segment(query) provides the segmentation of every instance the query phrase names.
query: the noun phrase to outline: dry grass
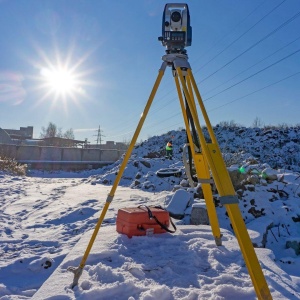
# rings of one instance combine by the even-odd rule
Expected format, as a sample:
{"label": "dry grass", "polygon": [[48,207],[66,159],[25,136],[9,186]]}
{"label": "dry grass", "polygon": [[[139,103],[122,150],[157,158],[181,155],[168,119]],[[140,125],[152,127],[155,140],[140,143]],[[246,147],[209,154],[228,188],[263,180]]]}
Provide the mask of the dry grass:
{"label": "dry grass", "polygon": [[19,175],[21,176],[26,175],[26,171],[27,165],[23,165],[18,163],[15,159],[6,157],[4,156],[0,156],[0,171],[13,175]]}

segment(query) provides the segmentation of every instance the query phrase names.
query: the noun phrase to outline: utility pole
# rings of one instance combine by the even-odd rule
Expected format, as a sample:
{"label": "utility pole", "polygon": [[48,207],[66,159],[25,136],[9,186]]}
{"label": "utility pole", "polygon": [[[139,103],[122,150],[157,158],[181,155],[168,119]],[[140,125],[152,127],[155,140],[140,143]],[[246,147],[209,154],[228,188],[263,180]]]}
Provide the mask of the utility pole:
{"label": "utility pole", "polygon": [[96,141],[97,145],[101,145],[102,143],[102,137],[104,137],[106,136],[102,134],[103,131],[101,129],[99,124],[99,127],[97,131],[97,135],[95,136],[97,136],[97,140]]}
{"label": "utility pole", "polygon": [[102,158],[102,152],[101,148],[102,138],[103,137],[105,136],[101,133],[103,132],[101,129],[100,124],[99,127],[97,131],[97,140],[96,140],[98,148],[99,148],[99,159],[101,162]]}

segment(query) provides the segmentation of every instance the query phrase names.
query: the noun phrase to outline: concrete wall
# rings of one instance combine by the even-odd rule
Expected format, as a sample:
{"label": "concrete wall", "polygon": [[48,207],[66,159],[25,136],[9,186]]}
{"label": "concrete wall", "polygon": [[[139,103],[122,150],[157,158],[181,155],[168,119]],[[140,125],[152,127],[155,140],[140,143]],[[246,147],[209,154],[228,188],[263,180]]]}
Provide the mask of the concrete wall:
{"label": "concrete wall", "polygon": [[109,161],[110,160],[115,161],[120,158],[120,151],[118,150],[101,150],[101,160],[105,161]]}
{"label": "concrete wall", "polygon": [[124,143],[120,142],[109,141],[106,141],[106,144],[89,144],[85,146],[86,148],[99,149],[112,150],[110,149],[117,150],[121,150],[126,151],[128,147],[129,146]]}
{"label": "concrete wall", "polygon": [[77,148],[61,148],[62,150],[62,161],[82,161],[82,153],[83,149]]}
{"label": "concrete wall", "polygon": [[[16,149],[16,153],[13,157],[14,158],[18,158],[18,160],[29,160],[33,159],[30,157],[40,157],[40,147],[36,146],[25,146],[19,145],[21,146],[16,145],[18,146],[15,146]],[[11,145],[12,151],[14,152],[14,145]],[[11,158],[12,156],[12,155],[10,156]]]}
{"label": "concrete wall", "polygon": [[[62,148],[52,147],[53,146],[48,147],[44,146],[39,148],[41,148],[41,153],[39,157],[37,160],[57,161],[61,161],[62,159]],[[17,159],[18,160],[19,160],[18,156]]]}
{"label": "concrete wall", "polygon": [[0,155],[16,159],[18,161],[39,161],[62,162],[97,162],[106,161],[113,162],[119,159],[125,152],[125,150],[109,149],[76,148],[67,148],[48,146],[40,146],[18,145],[0,144]]}
{"label": "concrete wall", "polygon": [[82,153],[82,161],[96,161],[101,160],[100,156],[101,150],[99,149],[94,149],[90,148],[92,149],[86,148],[88,149],[84,149],[84,151]]}

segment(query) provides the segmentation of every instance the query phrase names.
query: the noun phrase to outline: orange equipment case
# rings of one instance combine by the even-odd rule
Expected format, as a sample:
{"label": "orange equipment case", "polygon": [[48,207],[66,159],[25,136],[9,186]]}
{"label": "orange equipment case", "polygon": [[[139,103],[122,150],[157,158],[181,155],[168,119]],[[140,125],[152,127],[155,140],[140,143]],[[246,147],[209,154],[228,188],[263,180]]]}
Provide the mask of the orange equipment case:
{"label": "orange equipment case", "polygon": [[[161,233],[165,233],[166,231],[162,226],[158,224],[155,218],[162,224],[166,227],[170,226],[169,225],[170,219],[168,211],[161,208],[153,207],[130,207],[124,208],[118,210],[116,222],[116,229],[118,233],[126,234],[130,238],[133,236],[139,236]],[[152,212],[153,218],[149,218],[149,210],[150,208],[150,215]]]}

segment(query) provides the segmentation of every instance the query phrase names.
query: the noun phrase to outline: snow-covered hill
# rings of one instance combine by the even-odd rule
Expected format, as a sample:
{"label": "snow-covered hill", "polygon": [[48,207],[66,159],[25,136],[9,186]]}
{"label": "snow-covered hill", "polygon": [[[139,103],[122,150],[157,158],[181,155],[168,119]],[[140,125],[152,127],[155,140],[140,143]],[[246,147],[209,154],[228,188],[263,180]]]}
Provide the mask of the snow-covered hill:
{"label": "snow-covered hill", "polygon": [[[255,164],[258,172],[262,172],[266,165],[274,169],[281,169],[296,172],[300,172],[300,127],[281,127],[251,128],[232,126],[234,127],[227,127],[215,126],[214,131],[216,136],[226,164],[229,168],[232,164],[241,167],[245,164]],[[154,136],[136,146],[126,168],[120,184],[134,188],[149,189],[153,191],[158,191],[170,188],[170,185],[179,184],[179,179],[173,178],[170,180],[166,178],[162,179],[157,183],[157,176],[153,173],[162,168],[183,168],[182,157],[182,150],[187,139],[185,130],[179,130],[169,132],[160,136]],[[112,165],[102,169],[99,175],[92,179],[95,182],[107,184],[112,184],[120,164],[120,160]],[[171,161],[165,158],[165,146],[168,140],[173,140],[173,145],[174,159]],[[154,186],[152,178],[154,178],[157,184]],[[206,129],[204,128],[205,135],[208,136]]]}
{"label": "snow-covered hill", "polygon": [[[300,126],[290,127],[276,127],[252,128],[233,126],[220,126],[218,125],[213,128],[221,150],[225,154],[250,154],[262,163],[267,163],[273,168],[282,168],[299,172],[300,170]],[[182,146],[186,141],[186,136],[185,129],[181,131],[172,131],[160,136],[154,136],[142,143],[133,151],[139,156],[143,156],[157,157],[162,156],[166,142],[171,139],[175,147],[175,155],[179,153]],[[208,136],[206,128],[202,129],[206,136]]]}

